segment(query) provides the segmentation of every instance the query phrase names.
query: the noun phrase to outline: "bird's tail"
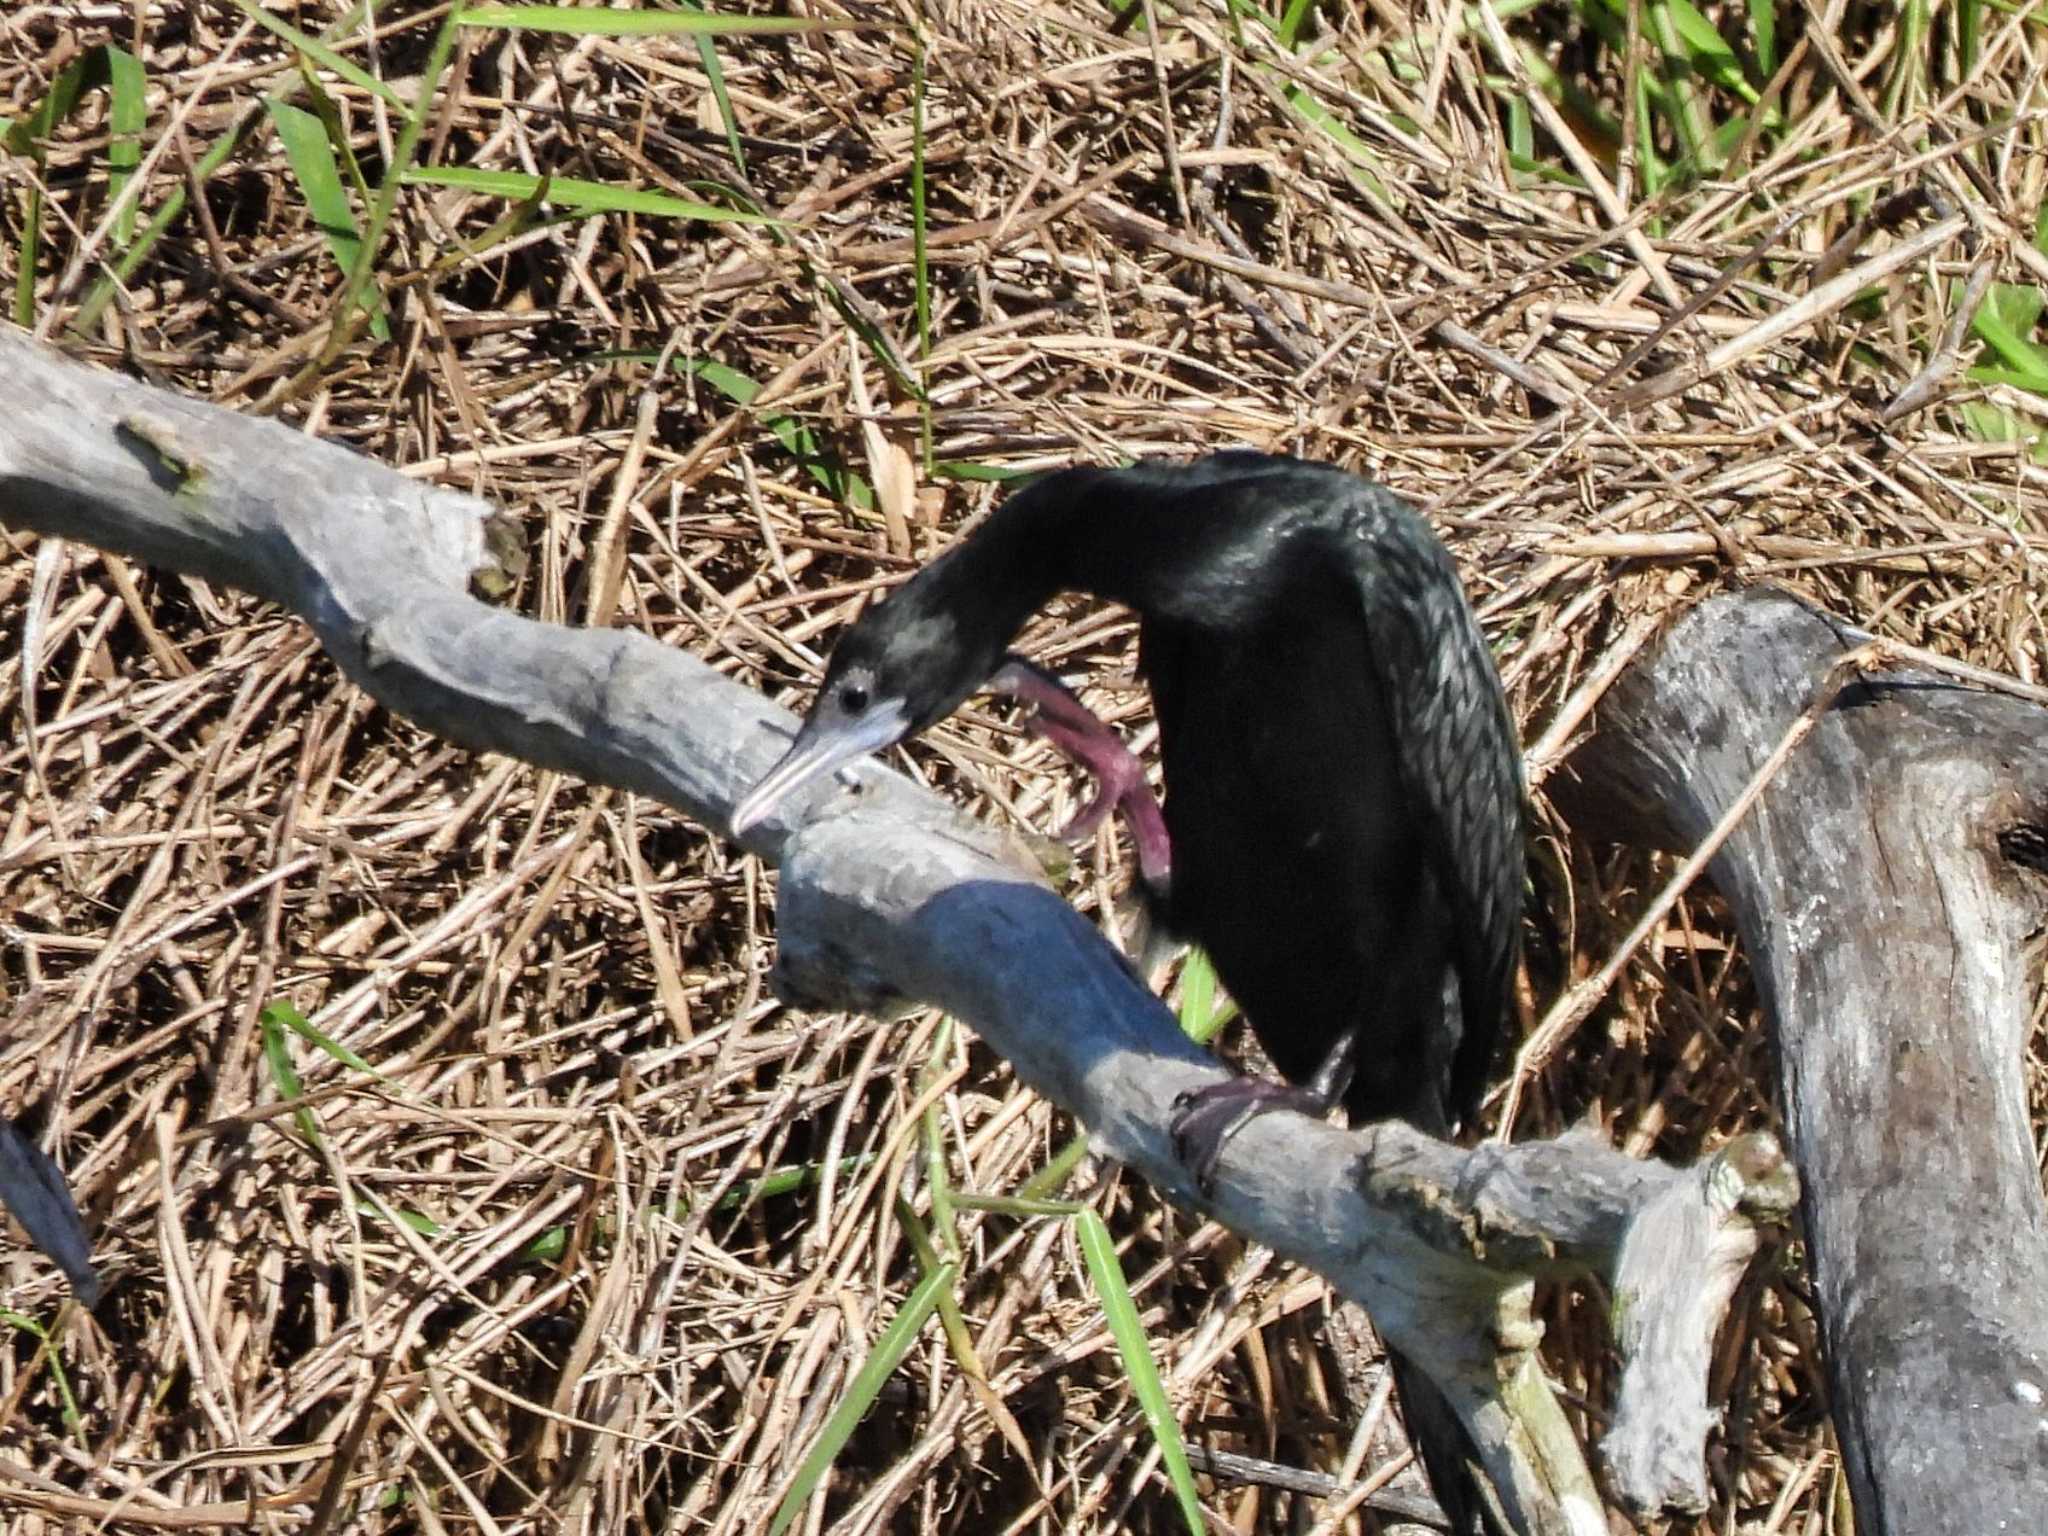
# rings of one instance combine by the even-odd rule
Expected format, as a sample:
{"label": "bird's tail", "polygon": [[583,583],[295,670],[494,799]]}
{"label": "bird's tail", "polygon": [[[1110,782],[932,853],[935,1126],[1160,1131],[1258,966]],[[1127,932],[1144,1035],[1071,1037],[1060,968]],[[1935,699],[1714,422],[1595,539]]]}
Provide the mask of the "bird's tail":
{"label": "bird's tail", "polygon": [[1481,1468],[1478,1451],[1454,1409],[1425,1371],[1402,1355],[1389,1348],[1388,1359],[1412,1445],[1424,1465],[1437,1500],[1445,1512],[1451,1536],[1517,1536],[1501,1509],[1491,1484]]}

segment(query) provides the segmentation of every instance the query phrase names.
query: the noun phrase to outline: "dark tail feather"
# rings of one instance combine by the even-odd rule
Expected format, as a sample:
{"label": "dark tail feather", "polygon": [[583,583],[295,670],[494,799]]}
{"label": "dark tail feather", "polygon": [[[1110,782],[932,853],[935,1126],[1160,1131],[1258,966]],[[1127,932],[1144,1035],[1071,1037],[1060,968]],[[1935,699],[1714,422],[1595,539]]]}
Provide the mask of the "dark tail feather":
{"label": "dark tail feather", "polygon": [[1480,1466],[1478,1452],[1450,1404],[1423,1370],[1390,1348],[1388,1356],[1410,1439],[1426,1470],[1436,1498],[1446,1514],[1451,1536],[1516,1536],[1502,1516],[1492,1489]]}

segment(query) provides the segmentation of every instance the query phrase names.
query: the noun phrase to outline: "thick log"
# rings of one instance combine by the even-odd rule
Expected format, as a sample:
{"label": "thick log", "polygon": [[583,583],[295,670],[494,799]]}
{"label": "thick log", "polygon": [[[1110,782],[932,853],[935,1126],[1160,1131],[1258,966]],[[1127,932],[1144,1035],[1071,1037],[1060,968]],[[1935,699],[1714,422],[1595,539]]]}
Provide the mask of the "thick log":
{"label": "thick log", "polygon": [[[1733,910],[1779,1050],[1782,1095],[1797,1169],[1841,1442],[1860,1530],[1872,1534],[2041,1531],[2048,1520],[2048,1226],[2030,1126],[2022,1059],[2039,978],[2035,941],[2048,917],[2048,710],[1922,672],[1888,671],[1851,679],[1722,848],[1709,872]],[[1762,588],[1706,602],[1675,625],[1657,653],[1624,677],[1602,706],[1596,735],[1570,764],[1581,783],[1562,799],[1568,814],[1624,837],[1690,850],[1713,828],[1843,655],[1871,640],[1783,593]]]}

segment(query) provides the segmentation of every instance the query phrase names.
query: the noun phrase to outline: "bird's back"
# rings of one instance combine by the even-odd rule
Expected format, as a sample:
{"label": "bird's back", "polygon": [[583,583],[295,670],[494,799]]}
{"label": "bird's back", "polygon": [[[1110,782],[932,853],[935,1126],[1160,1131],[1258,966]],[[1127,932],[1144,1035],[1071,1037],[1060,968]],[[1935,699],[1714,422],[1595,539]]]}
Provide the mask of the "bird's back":
{"label": "bird's back", "polygon": [[1430,872],[1426,841],[1400,782],[1386,708],[1366,668],[1333,664],[1328,648],[1363,643],[1356,617],[1318,608],[1304,623],[1277,622],[1260,633],[1222,639],[1161,624],[1145,627],[1146,662],[1161,723],[1168,826],[1175,855],[1171,921],[1207,949],[1280,1074],[1296,1082],[1309,1078],[1343,1030],[1363,1018],[1373,1023],[1346,1102],[1355,1121],[1398,1115],[1441,1126],[1446,1081],[1444,980],[1452,963],[1449,909]]}
{"label": "bird's back", "polygon": [[1205,947],[1282,1075],[1303,1081],[1346,1027],[1364,1019],[1368,1033],[1346,1104],[1355,1121],[1397,1114],[1439,1131],[1475,1109],[1497,1038],[1519,921],[1522,835],[1519,754],[1496,674],[1446,553],[1419,518],[1388,492],[1328,467],[1251,455],[1221,455],[1184,470],[1145,465],[1138,493],[1173,497],[1188,522],[1181,560],[1228,587],[1188,602],[1191,581],[1177,583],[1175,602],[1142,602],[1144,662],[1159,714],[1174,862],[1173,923]]}

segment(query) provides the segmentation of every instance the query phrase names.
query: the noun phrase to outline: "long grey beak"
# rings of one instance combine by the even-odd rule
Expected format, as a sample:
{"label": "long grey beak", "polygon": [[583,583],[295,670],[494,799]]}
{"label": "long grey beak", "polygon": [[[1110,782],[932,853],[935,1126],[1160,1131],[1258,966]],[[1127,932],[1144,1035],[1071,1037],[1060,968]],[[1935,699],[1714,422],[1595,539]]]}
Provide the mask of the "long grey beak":
{"label": "long grey beak", "polygon": [[897,743],[909,731],[909,720],[901,701],[878,702],[856,720],[826,722],[816,715],[805,721],[788,751],[735,808],[730,825],[736,837],[765,818],[792,792],[821,779],[846,764]]}

